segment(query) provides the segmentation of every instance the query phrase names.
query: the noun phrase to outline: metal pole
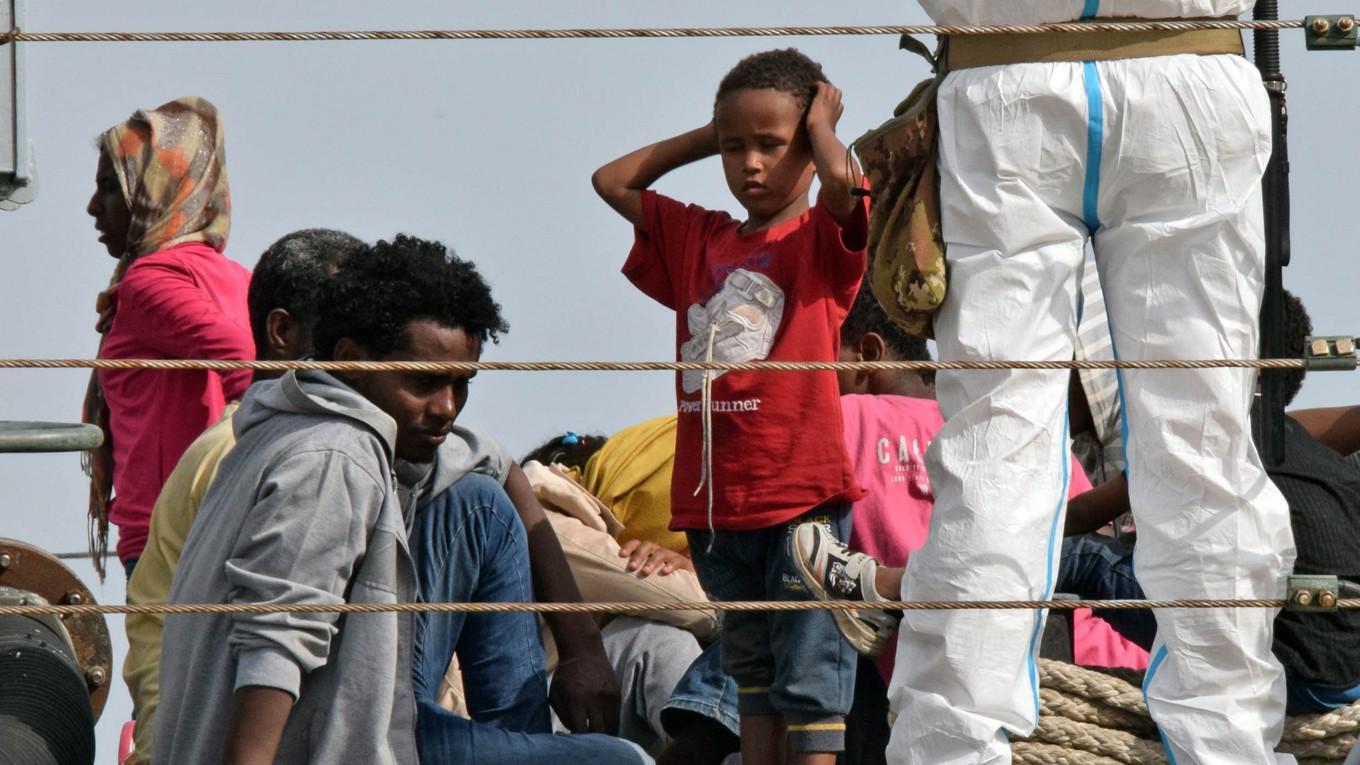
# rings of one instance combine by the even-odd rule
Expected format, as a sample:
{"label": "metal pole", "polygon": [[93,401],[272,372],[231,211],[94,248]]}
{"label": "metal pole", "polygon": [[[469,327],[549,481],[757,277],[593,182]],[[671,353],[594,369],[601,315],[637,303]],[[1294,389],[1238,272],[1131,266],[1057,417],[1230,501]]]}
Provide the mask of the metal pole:
{"label": "metal pole", "polygon": [[[1286,90],[1287,82],[1281,70],[1279,31],[1254,31],[1254,57],[1270,100],[1273,144],[1273,153],[1263,179],[1266,245],[1264,294],[1260,317],[1261,358],[1276,358],[1297,355],[1302,349],[1286,349],[1283,334],[1283,269],[1290,261],[1290,204]],[[1254,432],[1261,457],[1267,465],[1278,465],[1284,458],[1284,399],[1280,374],[1264,372],[1260,376],[1260,394],[1254,422]],[[1254,11],[1255,20],[1278,20],[1278,0],[1257,0]]]}
{"label": "metal pole", "polygon": [[[22,46],[16,42],[0,46],[0,210],[13,210],[35,198],[37,190],[37,182],[26,131],[24,87],[24,62]],[[0,0],[0,31],[8,32],[19,27],[23,20],[24,0]]]}

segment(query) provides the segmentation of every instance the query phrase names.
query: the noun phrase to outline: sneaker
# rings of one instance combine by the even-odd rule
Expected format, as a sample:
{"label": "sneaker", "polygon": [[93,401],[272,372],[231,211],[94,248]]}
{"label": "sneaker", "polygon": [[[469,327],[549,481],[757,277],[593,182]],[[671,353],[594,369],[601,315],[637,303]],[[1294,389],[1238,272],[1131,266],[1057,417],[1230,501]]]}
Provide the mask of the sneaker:
{"label": "sneaker", "polygon": [[[797,526],[790,542],[790,554],[804,584],[821,600],[855,600],[869,603],[882,601],[876,590],[874,582],[878,564],[871,556],[851,551],[833,535],[829,527],[818,523],[804,523]],[[831,611],[840,632],[859,653],[876,657],[884,648],[900,622],[900,616],[880,609],[850,611],[837,609]]]}

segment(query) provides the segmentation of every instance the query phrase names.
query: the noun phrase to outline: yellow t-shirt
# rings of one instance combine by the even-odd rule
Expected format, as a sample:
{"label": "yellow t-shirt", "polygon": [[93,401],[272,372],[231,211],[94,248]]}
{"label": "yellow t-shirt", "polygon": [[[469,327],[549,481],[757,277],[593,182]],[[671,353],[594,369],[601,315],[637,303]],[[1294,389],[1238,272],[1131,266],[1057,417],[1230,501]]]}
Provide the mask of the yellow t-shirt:
{"label": "yellow t-shirt", "polygon": [[[176,566],[196,514],[222,460],[235,444],[231,418],[239,405],[233,403],[226,408],[221,419],[197,438],[185,452],[164,485],[153,509],[146,545],[135,567],[127,589],[128,603],[161,603],[167,600]],[[137,721],[134,741],[136,750],[129,763],[150,763],[154,717],[159,697],[159,670],[164,614],[128,614],[124,620],[130,650],[124,663],[123,676],[133,700]]]}
{"label": "yellow t-shirt", "polygon": [[686,534],[669,530],[671,519],[671,486],[676,444],[677,415],[671,414],[628,427],[609,438],[603,447],[588,460],[580,477],[580,484],[609,507],[625,528],[618,538],[620,543],[640,538],[679,553],[688,553]]}

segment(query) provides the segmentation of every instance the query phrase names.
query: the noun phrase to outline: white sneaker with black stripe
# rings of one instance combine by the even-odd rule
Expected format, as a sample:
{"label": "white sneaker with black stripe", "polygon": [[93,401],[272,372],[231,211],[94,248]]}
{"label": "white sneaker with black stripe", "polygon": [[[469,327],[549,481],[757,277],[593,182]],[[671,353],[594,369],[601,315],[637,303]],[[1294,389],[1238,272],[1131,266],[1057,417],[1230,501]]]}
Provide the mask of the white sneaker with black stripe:
{"label": "white sneaker with black stripe", "polygon": [[[883,601],[876,590],[875,579],[878,563],[870,556],[850,550],[834,536],[829,527],[819,523],[804,523],[797,527],[790,541],[790,554],[804,584],[821,600],[855,600],[870,603]],[[831,612],[841,633],[859,653],[869,656],[880,654],[900,622],[900,616],[880,609],[867,609],[858,611],[835,610]]]}

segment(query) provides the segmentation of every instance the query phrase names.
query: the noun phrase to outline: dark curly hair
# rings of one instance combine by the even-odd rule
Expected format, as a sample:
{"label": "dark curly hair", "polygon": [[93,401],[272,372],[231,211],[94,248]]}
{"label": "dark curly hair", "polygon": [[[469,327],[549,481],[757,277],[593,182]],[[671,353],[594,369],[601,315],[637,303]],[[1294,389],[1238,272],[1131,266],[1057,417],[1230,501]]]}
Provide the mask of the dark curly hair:
{"label": "dark curly hair", "polygon": [[[1299,298],[1287,290],[1283,290],[1283,308],[1284,320],[1282,331],[1287,357],[1298,358],[1305,354],[1307,339],[1313,332],[1311,320],[1304,306]],[[1287,369],[1289,370],[1266,371],[1262,374],[1277,374],[1282,382],[1282,390],[1285,406],[1290,405],[1301,390],[1306,372],[1302,369]]]}
{"label": "dark curly hair", "polygon": [[314,326],[319,290],[341,262],[365,248],[364,242],[347,233],[330,229],[315,228],[296,231],[280,238],[263,253],[253,270],[249,285],[247,302],[252,332],[258,355],[268,346],[267,317],[273,309],[285,309],[302,327]]}
{"label": "dark curly hair", "polygon": [[318,319],[314,332],[315,355],[321,360],[331,360],[337,341],[348,336],[376,357],[384,357],[404,348],[406,327],[413,321],[430,320],[447,327],[458,328],[484,342],[496,342],[509,328],[491,295],[490,288],[472,263],[459,258],[440,243],[400,234],[390,242],[382,241],[365,249],[359,256],[349,258],[323,287],[318,306]]}
{"label": "dark curly hair", "polygon": [[[841,340],[844,345],[856,344],[870,332],[880,335],[899,361],[930,361],[931,357],[925,340],[906,332],[889,318],[873,294],[866,278],[853,305],[841,327]],[[933,384],[935,376],[933,369],[918,372],[926,384]]]}
{"label": "dark curly hair", "polygon": [[587,461],[605,445],[609,437],[599,434],[578,434],[569,432],[552,438],[529,452],[520,461],[521,465],[534,460],[544,465],[559,464],[569,468],[573,467],[584,470]]}
{"label": "dark curly hair", "polygon": [[815,96],[818,83],[828,81],[820,65],[795,48],[788,48],[760,52],[742,59],[726,74],[720,83],[715,98],[715,106],[726,95],[734,91],[746,89],[774,89],[788,94],[794,98],[802,109],[806,110]]}

